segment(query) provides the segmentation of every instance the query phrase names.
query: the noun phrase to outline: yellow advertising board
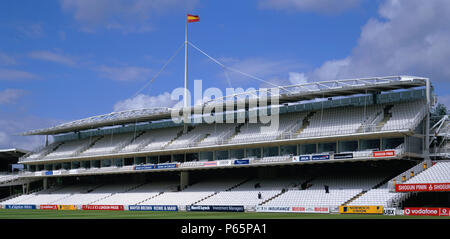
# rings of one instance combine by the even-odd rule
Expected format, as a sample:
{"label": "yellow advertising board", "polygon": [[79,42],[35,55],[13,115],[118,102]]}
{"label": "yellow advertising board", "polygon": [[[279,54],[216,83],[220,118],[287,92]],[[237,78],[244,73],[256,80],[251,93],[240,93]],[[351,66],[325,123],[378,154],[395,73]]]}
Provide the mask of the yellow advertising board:
{"label": "yellow advertising board", "polygon": [[340,206],[339,209],[339,213],[344,214],[383,214],[383,207],[381,206]]}
{"label": "yellow advertising board", "polygon": [[77,210],[77,206],[75,205],[58,205],[58,210]]}

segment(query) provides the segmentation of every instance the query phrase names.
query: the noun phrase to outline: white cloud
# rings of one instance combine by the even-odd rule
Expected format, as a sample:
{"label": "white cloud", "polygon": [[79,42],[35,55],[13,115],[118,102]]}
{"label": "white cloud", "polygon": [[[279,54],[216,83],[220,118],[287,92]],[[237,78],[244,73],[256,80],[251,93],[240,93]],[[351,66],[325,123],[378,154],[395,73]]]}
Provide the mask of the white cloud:
{"label": "white cloud", "polygon": [[305,75],[304,73],[294,72],[289,72],[289,79],[290,83],[295,84],[303,84],[308,83],[308,79]]}
{"label": "white cloud", "polygon": [[117,81],[131,81],[148,80],[152,71],[148,68],[140,67],[129,66],[121,67],[113,67],[102,65],[96,68],[96,70],[100,73],[100,77]]}
{"label": "white cloud", "polygon": [[178,101],[171,100],[171,94],[167,92],[165,92],[157,96],[152,96],[141,94],[138,95],[132,98],[117,102],[114,106],[114,112],[129,110],[137,109],[141,109],[157,107],[171,107],[175,105]]}
{"label": "white cloud", "polygon": [[264,0],[259,2],[259,6],[262,8],[268,9],[285,10],[290,11],[313,12],[325,14],[335,13],[339,13],[352,8],[356,7],[360,2],[360,0],[307,0]]}
{"label": "white cloud", "polygon": [[63,54],[47,51],[34,51],[29,54],[30,58],[46,61],[48,61],[69,66],[75,66],[76,62],[72,57],[63,55]]}
{"label": "white cloud", "polygon": [[0,91],[0,104],[6,104],[13,103],[18,99],[25,94],[26,91],[19,89],[6,89],[2,91]]}
{"label": "white cloud", "polygon": [[124,33],[135,32],[146,32],[152,30],[151,21],[156,17],[167,12],[179,11],[183,13],[193,8],[200,1],[196,0],[154,0],[150,1],[146,0],[98,0],[94,1],[88,0],[61,0],[61,5],[63,10],[74,15],[75,20],[79,22],[83,31],[92,32],[99,28],[111,30],[118,30]]}
{"label": "white cloud", "polygon": [[29,115],[15,114],[0,112],[0,148],[19,148],[28,150],[32,150],[45,144],[45,136],[20,136],[20,133],[34,129],[44,128],[62,123],[61,121],[49,119],[45,119]]}
{"label": "white cloud", "polygon": [[442,0],[431,1],[411,0],[387,0],[379,6],[379,17],[370,19],[363,27],[357,44],[350,55],[342,59],[328,60],[316,69],[306,73],[308,79],[316,81],[341,79],[345,78],[379,76],[394,75],[416,75],[428,77],[433,81],[445,83],[450,75],[450,48],[448,44],[450,38],[450,1]]}
{"label": "white cloud", "polygon": [[39,78],[35,75],[28,72],[23,71],[19,70],[7,69],[0,69],[0,80],[14,81],[17,80],[25,80],[36,79]]}

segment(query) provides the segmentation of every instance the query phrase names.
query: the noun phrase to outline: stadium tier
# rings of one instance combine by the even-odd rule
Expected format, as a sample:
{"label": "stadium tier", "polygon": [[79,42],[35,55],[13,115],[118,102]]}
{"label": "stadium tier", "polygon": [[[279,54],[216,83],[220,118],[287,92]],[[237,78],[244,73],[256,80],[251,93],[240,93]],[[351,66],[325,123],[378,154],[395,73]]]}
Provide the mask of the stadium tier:
{"label": "stadium tier", "polygon": [[[372,205],[399,208],[413,195],[408,192],[396,192],[399,184],[436,183],[450,183],[450,169],[448,162],[443,161],[448,144],[448,117],[440,121],[430,130],[429,111],[435,100],[429,79],[414,77],[387,77],[312,83],[286,87],[277,100],[266,106],[250,105],[249,101],[231,100],[227,97],[214,100],[202,106],[193,106],[187,110],[193,114],[201,107],[222,105],[230,101],[235,105],[225,112],[210,112],[197,122],[198,115],[190,115],[186,123],[173,121],[170,115],[180,109],[159,108],[117,112],[75,121],[48,128],[25,132],[24,135],[40,135],[53,136],[53,141],[21,157],[20,161],[26,169],[15,177],[23,179],[40,180],[41,184],[33,188],[28,183],[21,194],[0,200],[0,205],[161,205],[175,205],[182,211],[191,206],[243,206],[247,210],[256,210],[260,207],[269,208],[322,208],[336,212],[340,206]],[[270,120],[265,122],[251,116],[268,111]],[[225,121],[210,123],[206,120],[214,117]],[[430,147],[434,145],[435,156],[431,162]],[[239,116],[227,122],[230,115]]]}
{"label": "stadium tier", "polygon": [[[79,158],[86,156],[114,154],[138,152],[166,151],[174,149],[182,149],[214,145],[233,145],[246,143],[269,142],[275,140],[352,135],[359,133],[393,131],[410,131],[415,129],[424,117],[425,107],[424,101],[418,101],[401,103],[394,105],[380,105],[364,107],[349,107],[329,109],[302,113],[288,113],[280,115],[279,127],[261,132],[261,127],[265,126],[260,123],[244,123],[240,124],[232,123],[195,125],[185,134],[182,127],[177,127],[144,131],[133,133],[121,133],[90,137],[78,140],[64,141],[52,144],[23,158],[22,161],[42,161],[54,159]],[[383,110],[390,109],[389,113],[383,114]]]}

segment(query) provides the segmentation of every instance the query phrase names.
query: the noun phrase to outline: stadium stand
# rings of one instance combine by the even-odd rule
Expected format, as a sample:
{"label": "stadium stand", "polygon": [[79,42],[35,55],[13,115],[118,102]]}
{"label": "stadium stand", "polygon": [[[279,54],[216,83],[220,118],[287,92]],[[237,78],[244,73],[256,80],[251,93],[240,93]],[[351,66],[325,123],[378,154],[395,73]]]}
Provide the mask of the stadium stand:
{"label": "stadium stand", "polygon": [[[91,137],[80,140],[64,142],[48,153],[44,153],[55,145],[48,146],[35,154],[31,154],[23,160],[40,159],[39,155],[47,155],[42,159],[53,159],[80,156],[108,154],[118,152],[133,152],[159,150],[165,149],[187,148],[195,146],[204,146],[216,144],[237,144],[249,142],[270,141],[291,136],[295,138],[301,138],[351,134],[357,133],[358,129],[362,128],[370,115],[380,113],[382,106],[377,105],[372,107],[338,108],[317,112],[305,123],[305,113],[281,115],[278,128],[261,132],[262,123],[246,123],[239,127],[234,124],[206,125],[193,126],[193,129],[186,133],[182,134],[182,128],[177,127],[173,128],[151,130],[143,133],[133,140],[135,133],[113,134],[102,137]],[[423,114],[423,109],[421,101],[416,101],[395,105],[392,109],[392,117],[385,121],[380,130],[409,130],[413,128]],[[235,132],[236,127],[240,128],[239,132]]]}
{"label": "stadium stand", "polygon": [[[249,115],[262,109],[251,109],[248,102],[243,102],[245,119],[228,123],[176,123],[169,120],[173,109],[163,108],[127,111],[92,117],[59,125],[54,127],[26,132],[25,135],[53,135],[54,142],[33,151],[20,158],[20,162],[25,164],[26,170],[18,174],[18,178],[40,180],[41,184],[24,194],[4,199],[0,204],[5,205],[31,204],[42,205],[50,204],[67,205],[177,205],[183,211],[185,206],[232,205],[253,209],[259,206],[272,207],[325,207],[335,211],[342,205],[378,205],[386,207],[400,207],[410,194],[394,192],[395,184],[408,183],[450,182],[450,167],[442,150],[449,146],[447,134],[434,132],[434,138],[428,136],[427,119],[433,96],[427,79],[412,77],[387,77],[312,83],[292,87],[299,92],[283,92],[276,107],[280,110],[279,127],[268,127],[271,123],[251,122]],[[433,167],[427,151],[432,142],[437,148]],[[121,180],[109,181],[120,176]],[[233,109],[233,114],[237,113],[240,109]],[[79,177],[81,181],[73,180]]]}

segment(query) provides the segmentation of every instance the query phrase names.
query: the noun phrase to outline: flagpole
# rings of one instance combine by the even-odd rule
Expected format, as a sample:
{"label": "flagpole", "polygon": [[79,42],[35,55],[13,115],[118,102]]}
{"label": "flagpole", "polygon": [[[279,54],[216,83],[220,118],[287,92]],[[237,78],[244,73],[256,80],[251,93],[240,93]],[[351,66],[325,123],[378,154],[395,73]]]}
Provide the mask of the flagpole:
{"label": "flagpole", "polygon": [[[188,29],[187,31],[188,25],[188,19],[186,14],[185,33],[185,67],[184,82],[185,86],[184,93],[184,106],[186,110],[188,106],[187,96],[188,89],[187,91],[188,85],[188,48],[187,50],[188,44]],[[183,112],[184,116],[184,130],[186,133],[187,129],[187,124],[186,126],[187,118],[187,114],[184,113],[186,112]]]}
{"label": "flagpole", "polygon": [[187,66],[188,62],[188,48],[187,50],[188,44],[188,34],[187,30],[188,24],[188,20],[186,17],[185,34],[185,75],[184,79],[185,81],[185,85],[184,106],[187,107],[188,105],[187,98],[187,94],[188,72]]}

